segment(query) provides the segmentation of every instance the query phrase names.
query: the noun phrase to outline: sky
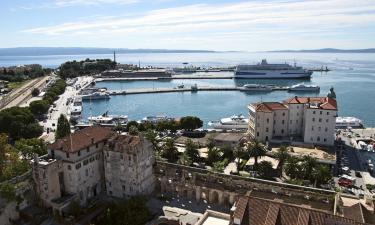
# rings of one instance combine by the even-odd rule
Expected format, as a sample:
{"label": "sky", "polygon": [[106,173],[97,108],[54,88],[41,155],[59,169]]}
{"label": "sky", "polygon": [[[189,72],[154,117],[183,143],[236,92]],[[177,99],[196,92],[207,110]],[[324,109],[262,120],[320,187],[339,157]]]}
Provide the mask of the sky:
{"label": "sky", "polygon": [[188,0],[0,0],[0,48],[19,47],[95,47],[128,48],[181,49],[191,49],[235,51],[260,51],[290,49],[343,48],[341,49],[370,48],[375,47],[375,0],[259,0],[249,1],[227,0],[210,0],[204,1]]}

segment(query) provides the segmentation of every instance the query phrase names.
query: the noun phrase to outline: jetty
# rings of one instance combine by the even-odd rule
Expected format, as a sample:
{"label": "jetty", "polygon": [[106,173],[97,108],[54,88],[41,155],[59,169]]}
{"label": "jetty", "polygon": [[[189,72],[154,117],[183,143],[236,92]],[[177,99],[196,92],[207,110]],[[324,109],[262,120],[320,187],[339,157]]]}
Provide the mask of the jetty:
{"label": "jetty", "polygon": [[182,92],[188,92],[209,91],[244,91],[242,92],[267,93],[273,91],[288,91],[290,87],[286,86],[272,86],[271,90],[257,90],[251,89],[251,90],[244,87],[226,86],[194,86],[194,85],[190,87],[183,87],[161,88],[143,88],[139,89],[117,90],[110,90],[107,92],[111,95],[127,95],[138,94],[157,93],[161,93]]}

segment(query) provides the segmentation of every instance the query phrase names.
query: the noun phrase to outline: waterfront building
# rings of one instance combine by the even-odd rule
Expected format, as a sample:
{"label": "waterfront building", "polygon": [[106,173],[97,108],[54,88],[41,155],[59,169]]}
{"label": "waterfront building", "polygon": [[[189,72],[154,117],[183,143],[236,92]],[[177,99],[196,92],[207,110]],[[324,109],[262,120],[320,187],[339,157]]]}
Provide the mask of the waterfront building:
{"label": "waterfront building", "polygon": [[[40,157],[34,157],[33,164],[33,176],[36,186],[36,191],[42,203],[45,207],[50,207],[61,214],[67,210],[71,202],[75,201],[85,206],[92,199],[99,195],[107,193],[106,176],[109,176],[113,171],[122,181],[137,185],[140,183],[135,177],[139,179],[148,178],[140,181],[143,185],[152,185],[150,171],[152,168],[152,160],[146,161],[139,161],[144,159],[153,152],[149,144],[142,138],[124,135],[120,135],[113,132],[109,128],[97,126],[92,126],[79,131],[66,137],[57,140],[48,147],[48,154]],[[111,158],[114,162],[110,162],[103,157],[103,152],[105,148],[107,154],[122,149],[129,149],[128,154],[135,158],[139,157],[140,160],[133,160],[131,165],[127,165],[126,172],[120,163],[115,164],[120,160],[121,154],[111,154]],[[115,192],[119,189],[113,189],[110,196],[126,197],[133,192],[127,193],[124,196],[122,189],[120,194]],[[143,194],[149,194],[152,186],[148,189],[136,189],[134,193]],[[114,149],[114,140],[120,140]],[[129,139],[138,141],[127,142],[123,140],[131,140]],[[142,176],[144,172],[147,176]]]}
{"label": "waterfront building", "polygon": [[249,111],[249,123],[248,132],[251,137],[263,142],[272,141],[298,141],[312,144],[332,146],[334,142],[335,119],[337,116],[337,104],[335,99],[327,97],[296,97],[284,100],[283,102],[263,102],[250,104],[248,107]]}

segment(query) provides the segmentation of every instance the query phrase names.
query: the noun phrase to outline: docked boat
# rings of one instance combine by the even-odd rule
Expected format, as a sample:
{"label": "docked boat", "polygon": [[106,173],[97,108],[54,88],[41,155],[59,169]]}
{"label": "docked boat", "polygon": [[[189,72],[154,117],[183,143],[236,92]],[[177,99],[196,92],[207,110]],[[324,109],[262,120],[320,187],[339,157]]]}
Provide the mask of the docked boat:
{"label": "docked boat", "polygon": [[86,95],[82,95],[82,100],[94,100],[105,99],[109,99],[110,97],[110,95],[108,93],[104,92],[94,92],[94,93]]}
{"label": "docked boat", "polygon": [[243,91],[270,91],[274,90],[271,88],[273,87],[268,85],[252,84],[245,84],[242,88]]}
{"label": "docked boat", "polygon": [[82,98],[78,97],[75,97],[68,110],[68,113],[70,121],[74,122],[80,119],[81,119],[82,113]]}
{"label": "docked boat", "polygon": [[313,72],[308,70],[301,67],[295,66],[297,65],[292,66],[286,63],[282,64],[268,64],[264,58],[261,62],[255,65],[241,64],[237,66],[234,72],[234,78],[242,78],[247,79],[258,78],[256,79],[262,78],[266,79],[267,78],[292,79],[290,78],[310,78]]}
{"label": "docked boat", "polygon": [[158,115],[156,116],[147,116],[143,118],[140,122],[149,122],[155,124],[161,121],[173,120],[171,119],[173,118],[169,118],[166,116],[162,115]]}
{"label": "docked boat", "polygon": [[208,126],[215,129],[247,129],[248,127],[249,120],[247,119],[242,115],[233,115],[233,116],[226,118],[222,118],[221,120],[217,121],[212,121],[208,122]]}
{"label": "docked boat", "polygon": [[357,118],[353,117],[336,117],[336,121],[335,128],[338,129],[356,128],[363,128],[363,124],[361,120]]}
{"label": "docked boat", "polygon": [[88,117],[89,124],[95,124],[104,126],[108,126],[125,125],[128,121],[128,116],[124,115],[107,115],[107,113],[104,113],[103,115],[91,117]]}
{"label": "docked boat", "polygon": [[295,91],[296,93],[296,91],[313,92],[318,92],[320,91],[320,87],[315,85],[313,85],[297,84],[292,86],[287,90],[291,91]]}

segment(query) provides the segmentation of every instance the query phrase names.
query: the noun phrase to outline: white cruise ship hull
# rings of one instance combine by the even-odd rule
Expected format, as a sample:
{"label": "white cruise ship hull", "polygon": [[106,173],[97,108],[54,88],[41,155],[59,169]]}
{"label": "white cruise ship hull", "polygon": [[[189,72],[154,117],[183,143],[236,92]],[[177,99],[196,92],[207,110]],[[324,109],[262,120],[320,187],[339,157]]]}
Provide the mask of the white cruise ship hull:
{"label": "white cruise ship hull", "polygon": [[219,122],[210,122],[209,121],[208,126],[214,129],[221,129],[225,130],[238,129],[248,129],[248,124],[223,124]]}
{"label": "white cruise ship hull", "polygon": [[248,70],[244,71],[244,70],[240,71],[236,70],[234,76],[234,78],[250,79],[295,79],[306,79],[311,78],[312,72],[313,71],[299,70]]}

